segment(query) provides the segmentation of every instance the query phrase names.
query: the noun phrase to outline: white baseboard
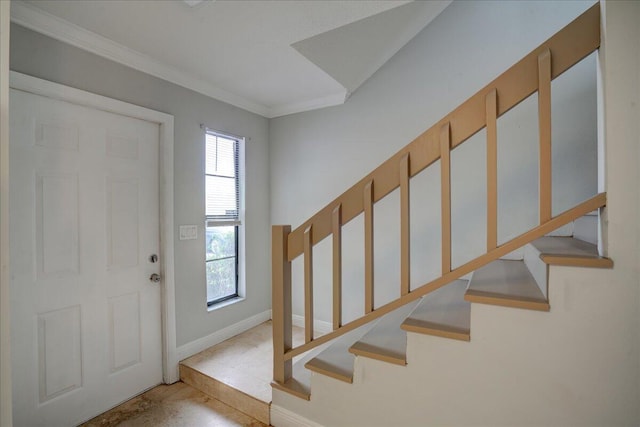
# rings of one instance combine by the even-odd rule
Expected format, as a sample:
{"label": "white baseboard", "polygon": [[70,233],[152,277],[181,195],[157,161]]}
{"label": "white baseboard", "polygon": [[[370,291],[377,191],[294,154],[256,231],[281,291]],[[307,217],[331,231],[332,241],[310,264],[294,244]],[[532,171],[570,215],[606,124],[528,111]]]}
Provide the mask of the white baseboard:
{"label": "white baseboard", "polygon": [[179,362],[206,349],[252,328],[266,321],[271,319],[271,310],[267,310],[257,314],[206,336],[183,345],[177,348],[177,354]]}
{"label": "white baseboard", "polygon": [[272,404],[270,410],[270,422],[272,426],[277,427],[322,427],[322,425],[312,421],[282,407]]}
{"label": "white baseboard", "polygon": [[[331,332],[333,329],[332,323],[315,319],[314,320],[314,330],[319,333],[324,334]],[[292,315],[292,325],[304,328],[305,324],[304,316],[298,315]]]}

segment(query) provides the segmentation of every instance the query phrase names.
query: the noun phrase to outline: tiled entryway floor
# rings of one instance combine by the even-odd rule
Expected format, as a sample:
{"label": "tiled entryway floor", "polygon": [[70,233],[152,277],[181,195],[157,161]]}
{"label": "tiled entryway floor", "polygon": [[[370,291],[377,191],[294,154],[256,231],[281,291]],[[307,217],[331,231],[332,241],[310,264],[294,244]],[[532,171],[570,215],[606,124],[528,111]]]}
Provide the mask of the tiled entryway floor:
{"label": "tiled entryway floor", "polygon": [[[271,383],[273,367],[272,321],[267,321],[245,332],[201,352],[181,362],[183,364],[261,401],[267,403],[271,402]],[[304,342],[304,332],[302,328],[294,327],[294,342]]]}
{"label": "tiled entryway floor", "polygon": [[266,427],[266,425],[219,401],[181,382],[170,385],[160,385],[83,424],[82,427],[131,426],[142,427]]}
{"label": "tiled entryway floor", "polygon": [[[267,321],[245,332],[207,349],[181,362],[180,375],[184,382],[225,403],[267,424],[270,419],[270,406],[272,394],[271,386],[273,363],[272,321]],[[304,329],[293,326],[294,346],[304,343]]]}

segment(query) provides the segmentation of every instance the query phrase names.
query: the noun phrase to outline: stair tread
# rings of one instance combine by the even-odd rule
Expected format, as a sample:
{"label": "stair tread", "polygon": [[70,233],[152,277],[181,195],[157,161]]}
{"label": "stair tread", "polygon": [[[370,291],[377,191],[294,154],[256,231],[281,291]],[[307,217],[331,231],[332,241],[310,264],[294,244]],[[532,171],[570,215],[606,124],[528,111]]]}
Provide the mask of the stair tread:
{"label": "stair tread", "polygon": [[534,240],[531,244],[536,250],[540,252],[540,257],[545,263],[555,265],[571,265],[591,267],[598,267],[609,268],[613,266],[612,261],[608,258],[600,256],[596,245],[573,237],[556,237],[547,236]]}
{"label": "stair tread", "polygon": [[534,309],[548,310],[548,303],[530,272],[523,261],[505,260],[496,260],[475,271],[464,299],[473,302],[478,302]]}
{"label": "stair tread", "polygon": [[333,342],[328,348],[306,363],[305,367],[310,370],[346,382],[351,383],[353,379],[354,363],[355,355],[349,352],[350,347],[377,324],[376,320],[345,334]]}
{"label": "stair tread", "polygon": [[401,328],[407,331],[463,340],[470,340],[470,303],[463,299],[469,282],[465,280],[457,280],[423,297],[411,314],[403,321]]}
{"label": "stair tread", "polygon": [[535,240],[531,243],[542,255],[567,255],[587,257],[599,257],[597,246],[588,242],[571,237],[565,237],[545,236]]}
{"label": "stair tread", "polygon": [[406,334],[400,327],[403,321],[415,307],[419,301],[414,301],[382,317],[372,330],[367,333],[358,341],[350,347],[349,352],[356,355],[380,360],[391,363],[402,365],[406,365]]}

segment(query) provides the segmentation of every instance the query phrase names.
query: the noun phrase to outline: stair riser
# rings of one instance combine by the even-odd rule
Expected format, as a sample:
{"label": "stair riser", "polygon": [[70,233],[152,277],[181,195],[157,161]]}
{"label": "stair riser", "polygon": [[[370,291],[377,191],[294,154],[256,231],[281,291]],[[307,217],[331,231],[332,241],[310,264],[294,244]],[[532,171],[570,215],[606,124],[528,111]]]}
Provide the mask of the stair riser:
{"label": "stair riser", "polygon": [[470,341],[470,331],[450,330],[446,330],[442,326],[434,325],[435,326],[430,328],[423,325],[419,326],[415,326],[410,324],[403,324],[402,329],[407,332],[429,335],[445,338],[453,339],[463,341]]}
{"label": "stair riser", "polygon": [[574,232],[573,236],[578,239],[597,245],[598,243],[598,215],[585,215],[575,221]]}
{"label": "stair riser", "polygon": [[547,234],[547,236],[559,236],[568,237],[573,235],[574,233],[575,226],[574,222],[571,222]]}
{"label": "stair riser", "polygon": [[548,303],[533,301],[528,301],[520,299],[515,299],[499,297],[491,295],[486,295],[479,293],[467,293],[464,300],[474,303],[499,306],[520,309],[539,311],[549,311],[550,307]]}
{"label": "stair riser", "polygon": [[526,265],[541,291],[544,297],[548,299],[548,266],[540,257],[540,253],[532,244],[527,244],[524,248],[524,261]]}
{"label": "stair riser", "polygon": [[245,394],[223,383],[205,375],[187,366],[180,364],[180,378],[183,382],[224,403],[264,423],[269,424],[269,408],[270,404],[261,401]]}
{"label": "stair riser", "polygon": [[344,335],[333,342],[315,357],[305,364],[305,368],[319,374],[328,376],[344,382],[351,383],[353,379],[353,373],[355,358],[349,351],[354,342],[359,340],[374,327],[380,321],[374,321]]}
{"label": "stair riser", "polygon": [[[548,288],[549,264],[572,266],[587,266],[585,262],[569,258],[565,259],[557,257],[541,257],[541,253],[532,244],[528,244],[523,248],[524,254],[524,261],[546,299],[548,295]],[[572,223],[571,229],[573,237],[597,245],[597,215],[591,214],[580,217]],[[600,268],[610,268],[610,260],[592,260],[590,266]],[[556,232],[547,234],[549,236],[567,236],[566,232]],[[564,228],[558,229],[563,231]]]}

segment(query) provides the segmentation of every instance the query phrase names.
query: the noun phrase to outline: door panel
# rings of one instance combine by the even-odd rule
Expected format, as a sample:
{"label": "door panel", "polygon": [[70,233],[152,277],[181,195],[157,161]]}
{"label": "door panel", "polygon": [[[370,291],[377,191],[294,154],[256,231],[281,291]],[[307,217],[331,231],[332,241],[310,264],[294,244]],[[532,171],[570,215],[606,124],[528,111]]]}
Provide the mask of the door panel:
{"label": "door panel", "polygon": [[160,273],[160,263],[149,263],[149,255],[159,253],[159,213],[158,166],[159,128],[156,124],[11,89],[11,136],[10,239],[12,282],[12,356],[14,403],[14,426],[67,426],[80,423],[161,382],[162,377],[160,286],[149,281],[151,273]]}
{"label": "door panel", "polygon": [[82,385],[81,337],[80,318],[80,306],[76,305],[46,313],[38,314],[38,321],[39,399],[42,403],[83,386]]}

